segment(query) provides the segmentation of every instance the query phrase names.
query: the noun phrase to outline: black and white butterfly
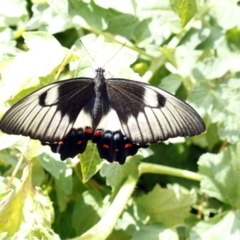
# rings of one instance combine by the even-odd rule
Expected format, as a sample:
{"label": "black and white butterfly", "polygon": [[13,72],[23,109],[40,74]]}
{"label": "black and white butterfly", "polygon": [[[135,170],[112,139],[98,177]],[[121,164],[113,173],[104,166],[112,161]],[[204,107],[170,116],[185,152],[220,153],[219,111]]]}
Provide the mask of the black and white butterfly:
{"label": "black and white butterfly", "polygon": [[75,78],[50,84],[36,91],[24,98],[9,109],[0,121],[0,129],[4,132],[10,134],[19,134],[40,140],[43,145],[49,145],[52,151],[60,154],[62,160],[76,155],[85,151],[89,139],[97,145],[100,157],[111,162],[116,161],[123,165],[127,156],[136,154],[139,148],[146,147],[150,144],[165,140],[169,138],[180,136],[193,136],[199,134],[205,130],[205,126],[203,121],[196,111],[189,105],[167,92],[163,90],[145,83],[131,80],[116,78],[105,79],[104,74],[104,69],[98,67],[95,78]]}

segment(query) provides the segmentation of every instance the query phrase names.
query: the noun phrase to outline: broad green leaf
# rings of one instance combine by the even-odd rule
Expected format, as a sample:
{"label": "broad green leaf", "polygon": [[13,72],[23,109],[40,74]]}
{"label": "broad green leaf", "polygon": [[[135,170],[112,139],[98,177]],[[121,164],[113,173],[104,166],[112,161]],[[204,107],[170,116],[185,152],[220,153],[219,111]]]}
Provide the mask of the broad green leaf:
{"label": "broad green leaf", "polygon": [[201,187],[201,191],[207,194],[211,197],[214,197],[225,203],[229,204],[233,207],[240,208],[240,160],[239,162],[240,154],[240,143],[227,147],[222,153],[216,154],[207,153],[201,156],[198,163],[199,165],[199,171],[202,176]]}
{"label": "broad green leaf", "polygon": [[0,61],[4,60],[2,59],[8,58],[11,56],[13,56],[19,53],[19,51],[16,47],[16,40],[12,39],[13,33],[14,35],[14,30],[9,27],[4,23],[3,24],[4,18],[0,16],[0,28],[1,26],[0,33],[1,37],[0,42]]}
{"label": "broad green leaf", "polygon": [[[203,41],[199,42],[197,48],[198,49],[204,50],[206,51],[206,57],[209,57],[209,54],[210,53],[205,50],[210,49],[217,49],[221,51],[221,47],[220,45],[223,41],[224,43],[225,36],[223,31],[221,27],[217,26],[210,28],[209,28],[208,24],[206,27],[204,24],[204,28],[208,29],[205,31],[197,31],[201,38],[205,37],[204,38]],[[210,54],[211,57],[213,55],[211,54]],[[202,36],[203,35],[205,36]],[[206,37],[208,38],[205,38]]]}
{"label": "broad green leaf", "polygon": [[97,149],[96,145],[92,143],[88,143],[88,145],[85,151],[80,156],[80,162],[82,174],[82,178],[83,183],[86,183],[93,175],[97,173],[102,166],[104,162],[100,157]]}
{"label": "broad green leaf", "polygon": [[176,74],[171,74],[162,79],[160,84],[159,87],[173,94],[175,94],[175,93],[180,86],[182,82],[182,80],[180,76]]}
{"label": "broad green leaf", "polygon": [[240,13],[240,10],[237,4],[237,2],[231,1],[221,0],[219,0],[215,2],[210,10],[210,14],[217,22],[223,29],[229,29],[234,27],[240,23],[240,22],[238,17]]}
{"label": "broad green leaf", "polygon": [[37,158],[44,169],[50,173],[54,178],[59,179],[61,174],[65,172],[67,167],[65,162],[54,159],[52,156],[46,153],[41,153]]}
{"label": "broad green leaf", "polygon": [[27,2],[19,0],[1,0],[0,16],[4,16],[5,20],[8,25],[13,25],[21,23],[24,18],[26,19],[28,14],[27,11]]}
{"label": "broad green leaf", "polygon": [[114,230],[113,231],[109,237],[108,236],[108,240],[129,240],[129,236],[122,231],[118,231]]}
{"label": "broad green leaf", "polygon": [[[188,31],[188,32],[181,41],[180,43],[181,45],[185,45],[188,49],[195,50],[195,48],[197,47],[199,50],[199,44],[203,44],[201,43],[205,41],[206,40],[207,42],[213,30],[208,27],[210,26],[203,25],[200,23],[202,25],[199,30],[199,28],[193,28]],[[195,53],[193,52],[195,55],[197,52],[195,51]]]}
{"label": "broad green leaf", "polygon": [[135,155],[137,156],[131,157],[129,158],[127,162],[123,165],[118,164],[120,163],[115,162],[108,164],[110,163],[105,163],[102,167],[100,171],[100,173],[102,177],[106,177],[106,181],[107,185],[111,186],[112,190],[115,191],[120,187],[123,182],[130,174],[136,177],[138,176],[138,171],[139,159],[141,159],[141,156]]}
{"label": "broad green leaf", "polygon": [[211,91],[209,84],[205,83],[201,83],[191,91],[188,100],[193,108],[198,110],[198,113],[202,116],[204,116],[207,112],[211,112],[211,111],[213,107],[214,100],[214,96]]}
{"label": "broad green leaf", "polygon": [[69,19],[67,10],[71,10],[71,4],[68,9],[67,9],[68,1],[63,0],[59,1],[49,0],[50,6],[49,6],[45,0],[43,0],[43,3],[37,3],[37,0],[35,0],[36,4],[33,4],[32,9],[33,15],[27,23],[27,31],[34,31],[37,29],[40,31],[47,32],[53,34],[58,33],[73,27],[73,23]]}
{"label": "broad green leaf", "polygon": [[168,228],[162,224],[160,223],[156,223],[154,224],[142,227],[140,230],[135,233],[131,239],[132,240],[146,240],[144,239],[152,240],[169,239],[174,240],[178,240],[179,238],[176,232],[172,229]]}
{"label": "broad green leaf", "polygon": [[[135,40],[136,44],[140,44],[142,42],[146,42],[151,36],[149,25],[150,20],[148,19],[141,21],[133,15],[125,14],[117,14],[117,11],[114,16],[110,22],[109,23],[107,30],[113,34],[119,34],[124,37],[130,40]],[[131,24],[128,23],[131,22]]]}
{"label": "broad green leaf", "polygon": [[15,144],[15,143],[21,139],[21,136],[17,135],[11,135],[4,134],[0,135],[0,150],[10,147]]}
{"label": "broad green leaf", "polygon": [[214,240],[212,239],[224,240],[229,239],[234,240],[238,240],[240,237],[240,231],[239,227],[240,223],[240,211],[238,210],[236,211],[231,211],[222,216],[216,216],[213,218],[207,221],[202,221],[198,223],[191,229],[190,234],[190,240]]}
{"label": "broad green leaf", "polygon": [[44,170],[39,161],[35,161],[33,160],[32,177],[33,185],[36,186],[41,186],[43,182],[45,177],[45,173]]}
{"label": "broad green leaf", "polygon": [[140,19],[149,19],[150,21],[149,26],[149,30],[151,34],[150,38],[147,42],[153,40],[155,44],[159,46],[169,39],[172,33],[180,33],[181,31],[181,26],[180,19],[174,11],[172,11],[172,7],[170,1],[168,0],[163,0],[159,1],[153,0],[146,1],[140,0],[142,1],[137,1],[136,8],[136,12]]}
{"label": "broad green leaf", "polygon": [[[78,63],[77,74],[75,74],[79,77],[94,77],[95,75],[93,69],[96,69],[98,67],[105,67],[105,78],[125,78],[135,80],[141,80],[138,74],[134,72],[130,66],[132,64],[137,60],[138,53],[128,48],[122,47],[122,45],[105,42],[103,37],[97,37],[92,34],[84,36],[81,40],[88,52],[88,54],[81,44],[77,40],[76,44],[81,50],[80,55],[81,57],[79,65]],[[91,58],[94,58],[94,63],[93,61]],[[77,67],[75,64],[75,68]]]}
{"label": "broad green leaf", "polygon": [[73,185],[72,180],[72,168],[66,166],[66,168],[61,171],[59,178],[55,180],[56,191],[59,208],[60,213],[61,212],[65,210],[67,206],[67,204],[69,200],[69,195],[72,194],[72,189]]}
{"label": "broad green leaf", "polygon": [[134,1],[132,0],[131,1],[127,0],[116,0],[112,1],[98,0],[93,1],[99,6],[108,10],[109,8],[114,9],[120,12],[129,14],[133,15],[135,14],[134,7]]}
{"label": "broad green leaf", "polygon": [[174,226],[172,225],[183,223],[186,218],[190,216],[190,211],[191,205],[195,203],[196,198],[194,192],[187,194],[182,194],[179,190],[173,189],[166,189],[162,188],[157,184],[152,191],[145,195],[139,198],[137,201],[141,208],[144,209],[145,213],[149,215],[149,223],[160,222],[168,226]]}
{"label": "broad green leaf", "polygon": [[204,80],[209,79],[207,80],[212,80],[216,78],[220,78],[224,76],[228,70],[229,67],[228,64],[225,59],[215,58],[207,58],[203,60],[205,61],[198,62],[194,68],[193,71],[194,77],[198,80]]}
{"label": "broad green leaf", "polygon": [[108,24],[106,19],[109,15],[109,17],[113,16],[113,12],[112,11],[108,11],[108,12],[104,9],[98,6],[92,1],[90,3],[86,3],[82,1],[72,1],[72,5],[75,11],[75,12],[71,13],[73,14],[73,18],[74,24],[76,24],[87,29],[92,29],[97,32],[106,29]]}
{"label": "broad green leaf", "polygon": [[48,3],[52,9],[56,14],[61,15],[66,18],[68,17],[69,3],[67,0],[47,0]]}
{"label": "broad green leaf", "polygon": [[72,218],[72,225],[78,235],[82,234],[90,228],[99,221],[101,216],[101,212],[100,210],[102,206],[102,202],[103,200],[100,192],[96,189],[91,189],[93,190],[86,191],[83,193],[81,198],[77,200],[76,204],[75,204],[73,213]]}
{"label": "broad green leaf", "polygon": [[18,54],[16,57],[10,60],[6,60],[6,64],[1,63],[0,68],[0,73],[2,76],[3,81],[0,83],[5,87],[0,90],[1,99],[5,101],[13,97],[23,89],[38,85],[39,83],[39,78],[47,75],[55,71],[59,67],[63,60],[66,55],[66,51],[53,36],[43,32],[31,32],[23,34],[26,44],[30,51]]}
{"label": "broad green leaf", "polygon": [[161,48],[161,50],[163,54],[169,62],[166,65],[167,69],[174,74],[178,74],[184,78],[189,76],[190,75],[192,70],[196,63],[198,56],[198,54],[193,54],[184,46],[180,46],[176,48],[169,48],[165,46],[166,47]]}
{"label": "broad green leaf", "polygon": [[191,93],[189,99],[188,99],[192,106],[197,109],[199,113],[203,116],[208,114],[212,122],[218,124],[218,134],[220,139],[225,140],[231,143],[235,143],[239,140],[240,134],[240,112],[238,111],[240,103],[240,90],[237,86],[237,81],[231,81],[224,83],[215,83],[215,85],[210,85],[210,83],[202,83],[195,87]]}
{"label": "broad green leaf", "polygon": [[180,17],[181,19],[182,26],[185,26],[197,12],[198,8],[197,7],[197,2],[194,0],[171,0],[173,7]]}
{"label": "broad green leaf", "polygon": [[[23,174],[21,181],[15,179],[15,187],[11,187],[10,191],[5,195],[1,194],[0,205],[1,213],[0,230],[0,234],[8,231],[8,238],[15,239],[23,239],[31,234],[41,236],[48,237],[48,231],[55,235],[55,239],[59,239],[57,235],[53,233],[50,228],[53,220],[53,210],[52,205],[48,197],[43,194],[39,188],[35,188],[32,186],[31,175],[31,165],[30,161],[24,169]],[[45,229],[45,231],[41,233],[41,229]],[[7,183],[6,181],[3,182]]]}

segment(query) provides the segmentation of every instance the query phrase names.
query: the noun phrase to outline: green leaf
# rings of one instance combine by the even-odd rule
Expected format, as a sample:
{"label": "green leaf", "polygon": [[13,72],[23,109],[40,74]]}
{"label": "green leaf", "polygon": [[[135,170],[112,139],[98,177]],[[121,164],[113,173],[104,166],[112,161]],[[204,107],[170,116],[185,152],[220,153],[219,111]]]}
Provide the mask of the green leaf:
{"label": "green leaf", "polygon": [[105,163],[102,167],[100,171],[100,173],[102,177],[106,177],[106,181],[107,185],[111,186],[113,191],[115,191],[120,187],[123,182],[130,174],[134,176],[138,176],[138,171],[139,159],[142,157],[137,155],[138,156],[130,157],[129,159],[124,165],[120,165],[119,163],[112,162],[114,163],[108,164],[110,163]]}
{"label": "green leaf", "polygon": [[47,32],[52,34],[62,32],[67,29],[72,27],[73,26],[72,21],[69,20],[69,18],[67,10],[71,11],[71,4],[68,9],[67,2],[68,1],[63,0],[59,1],[49,0],[50,5],[48,5],[46,1],[45,1],[40,4],[36,2],[36,3],[32,5],[32,14],[33,14],[27,24],[27,30],[30,31],[34,31],[37,29],[40,31]]}
{"label": "green leaf", "polygon": [[237,81],[232,81],[230,80],[225,83],[211,85],[208,83],[202,83],[195,87],[191,93],[188,99],[192,106],[197,109],[199,113],[203,116],[207,113],[211,119],[212,123],[218,123],[218,134],[220,139],[226,140],[230,143],[235,143],[239,140],[240,134],[240,113],[238,110],[240,103],[240,90],[238,87]]}
{"label": "green leaf", "polygon": [[[31,165],[30,161],[26,167],[25,167],[21,181],[15,178],[14,184],[9,191],[4,194],[3,190],[7,186],[2,184],[1,188],[0,203],[0,212],[1,216],[0,227],[0,234],[8,231],[8,238],[12,238],[14,239],[17,235],[17,239],[25,239],[25,236],[34,235],[37,228],[38,234],[42,231],[41,236],[48,237],[48,231],[53,232],[50,228],[53,221],[53,211],[52,204],[49,198],[43,194],[39,188],[33,188],[31,180]],[[6,179],[1,178],[1,182],[7,183]],[[52,234],[55,235],[55,239],[60,239],[56,234]]]}
{"label": "green leaf", "polygon": [[230,1],[220,0],[216,2],[215,3],[210,10],[210,14],[217,22],[223,29],[229,29],[239,24],[238,15],[239,17],[240,11],[240,10],[236,3],[234,1]]}
{"label": "green leaf", "polygon": [[161,222],[169,226],[174,226],[172,225],[183,223],[186,218],[190,216],[190,208],[195,201],[195,193],[193,192],[189,194],[184,194],[179,191],[179,189],[166,189],[162,188],[157,184],[152,191],[145,195],[139,198],[137,201],[141,208],[144,209],[145,213],[149,215],[150,219],[149,222],[152,223],[157,222]]}
{"label": "green leaf", "polygon": [[9,60],[5,60],[0,66],[0,73],[2,76],[3,81],[0,83],[4,85],[4,89],[0,90],[1,99],[5,101],[13,97],[23,89],[35,86],[39,84],[39,77],[45,76],[55,71],[59,67],[62,62],[64,58],[66,53],[63,47],[59,43],[52,35],[42,32],[31,32],[25,33],[23,35],[27,46],[30,50],[27,52],[19,54],[14,58]]}
{"label": "green leaf", "polygon": [[239,224],[240,226],[240,211],[238,210],[236,211],[231,211],[226,214],[227,215],[221,216],[217,216],[207,221],[202,221],[198,223],[191,229],[190,234],[190,240],[203,240],[201,239],[208,240],[216,239],[223,240],[228,239],[235,240],[239,239],[240,233]]}
{"label": "green leaf", "polygon": [[201,187],[201,191],[209,195],[210,197],[214,197],[225,203],[229,204],[233,207],[240,208],[240,164],[239,160],[240,154],[240,143],[227,147],[221,154],[215,154],[207,153],[201,156],[198,163],[199,165],[199,171],[202,176]]}
{"label": "green leaf", "polygon": [[50,173],[54,178],[59,179],[62,172],[63,174],[66,170],[66,163],[55,159],[53,157],[46,153],[41,153],[37,158],[44,169]]}
{"label": "green leaf", "polygon": [[[81,44],[77,40],[76,44],[81,50],[80,57],[81,55],[80,65],[78,62],[78,68],[75,64],[75,68],[77,67],[77,76],[82,77],[92,77],[96,75],[93,73],[93,69],[96,69],[96,66],[100,66],[105,67],[105,77],[108,78],[124,78],[136,80],[141,80],[138,74],[134,72],[130,66],[132,64],[137,60],[138,53],[128,48],[121,48],[122,46],[118,44],[109,43],[104,41],[104,38],[100,37],[96,37],[92,33],[81,38],[81,40],[88,52],[88,54]],[[94,63],[93,61],[91,58],[94,58]]]}
{"label": "green leaf", "polygon": [[136,5],[136,12],[140,19],[148,19],[150,22],[148,26],[149,30],[151,34],[149,38],[150,39],[146,39],[145,43],[150,42],[153,40],[156,45],[158,46],[165,43],[168,40],[172,33],[180,33],[181,31],[181,25],[180,20],[176,13],[172,11],[172,7],[170,1],[168,0],[160,0],[162,1],[151,0],[150,2],[148,1],[138,1]]}
{"label": "green leaf", "polygon": [[26,7],[27,7],[27,3],[25,1],[17,0],[2,0],[1,3],[1,5],[0,16],[4,16],[5,20],[8,25],[11,25],[20,24],[24,18],[27,18],[28,13]]}
{"label": "green leaf", "polygon": [[69,195],[72,194],[73,187],[72,178],[72,168],[68,167],[65,165],[66,166],[60,174],[59,178],[55,180],[56,191],[57,195],[57,199],[59,207],[59,211],[62,212],[66,209],[68,201],[69,201]]}
{"label": "green leaf", "polygon": [[196,64],[196,66],[193,70],[193,74],[196,79],[200,81],[201,80],[209,79],[210,80],[224,76],[228,70],[229,67],[228,64],[225,59],[217,58],[207,58],[203,60],[205,61],[201,61]]}
{"label": "green leaf", "polygon": [[189,77],[190,74],[195,65],[198,56],[193,54],[184,46],[180,46],[176,48],[170,48],[166,46],[165,45],[162,49],[161,47],[161,51],[166,58],[169,62],[166,65],[166,66],[170,72],[172,72],[174,74],[178,74],[183,77],[181,78]]}
{"label": "green leaf", "polygon": [[17,135],[10,135],[10,136],[6,134],[2,134],[1,136],[0,134],[0,150],[10,147],[16,143],[21,139],[21,136]]}
{"label": "green leaf", "polygon": [[52,9],[55,13],[62,16],[66,18],[68,17],[69,3],[67,0],[47,0],[48,3]]}
{"label": "green leaf", "polygon": [[80,160],[82,175],[83,180],[82,178],[83,183],[86,183],[91,177],[97,173],[102,166],[104,162],[103,161],[100,157],[97,149],[96,145],[92,143],[88,143],[88,145],[85,151],[80,156]]}
{"label": "green leaf", "polygon": [[41,186],[41,185],[43,182],[45,177],[44,170],[39,161],[33,161],[33,166],[32,170],[33,174],[32,175],[32,179],[34,186]]}
{"label": "green leaf", "polygon": [[96,190],[97,189],[93,189],[91,190],[85,191],[82,195],[82,196],[76,203],[74,207],[74,209],[72,217],[72,225],[78,235],[82,234],[90,228],[100,220],[100,216],[101,214],[99,212],[102,206],[102,199],[100,191]]}
{"label": "green leaf", "polygon": [[182,82],[182,80],[180,76],[176,74],[171,74],[162,79],[160,84],[159,87],[173,94],[175,93],[180,86]]}
{"label": "green leaf", "polygon": [[195,0],[171,0],[173,7],[178,14],[181,19],[182,26],[185,26],[197,12],[198,8],[197,9],[197,4]]}
{"label": "green leaf", "polygon": [[154,224],[142,227],[140,230],[135,233],[131,239],[132,240],[146,240],[144,239],[153,240],[166,239],[177,240],[179,239],[177,233],[172,229],[168,228],[162,224],[160,223],[156,223]]}

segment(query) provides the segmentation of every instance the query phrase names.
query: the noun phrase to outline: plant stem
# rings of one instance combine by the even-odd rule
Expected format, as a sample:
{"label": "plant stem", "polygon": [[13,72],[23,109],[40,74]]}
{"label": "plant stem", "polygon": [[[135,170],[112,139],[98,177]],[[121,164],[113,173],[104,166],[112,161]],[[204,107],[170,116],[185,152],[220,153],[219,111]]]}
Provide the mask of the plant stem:
{"label": "plant stem", "polygon": [[95,240],[103,240],[107,238],[112,232],[112,231],[115,226],[118,219],[122,213],[137,184],[138,178],[131,175],[129,175],[119,191],[111,205],[101,220],[96,225],[86,232],[81,236],[73,239],[71,240],[84,240],[88,239]]}
{"label": "plant stem", "polygon": [[168,167],[156,164],[144,163],[144,162],[139,165],[139,174],[147,173],[162,174],[174,176],[185,178],[197,181],[199,181],[201,180],[201,176],[199,174],[186,170],[178,169],[170,167]]}

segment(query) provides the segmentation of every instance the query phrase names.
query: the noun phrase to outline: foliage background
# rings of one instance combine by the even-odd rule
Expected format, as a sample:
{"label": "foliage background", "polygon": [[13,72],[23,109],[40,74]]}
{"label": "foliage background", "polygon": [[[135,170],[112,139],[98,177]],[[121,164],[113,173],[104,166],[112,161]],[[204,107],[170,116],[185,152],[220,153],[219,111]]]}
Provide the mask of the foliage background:
{"label": "foliage background", "polygon": [[[50,0],[46,1],[0,0],[0,19],[0,114],[3,115],[11,105],[32,91],[58,79],[64,79],[80,76],[93,77],[96,66],[105,66],[106,75],[145,81],[169,91],[192,105],[204,119],[207,129],[205,133],[195,137],[184,139],[179,138],[152,145],[149,149],[143,149],[135,156],[130,158],[125,165],[107,164],[99,158],[94,145],[89,144],[86,152],[76,158],[61,162],[58,155],[51,153],[48,147],[41,146],[39,142],[20,136],[0,135],[0,239],[64,239],[78,237],[74,239],[206,239],[240,239],[240,113],[240,74],[239,70],[240,56],[240,15],[239,2],[235,0],[206,1],[202,0],[164,0],[160,1],[154,0],[118,0],[112,1]],[[24,161],[9,187],[7,183],[22,155]],[[80,44],[79,38],[95,61],[92,60]],[[127,44],[118,52],[123,43]]]}

